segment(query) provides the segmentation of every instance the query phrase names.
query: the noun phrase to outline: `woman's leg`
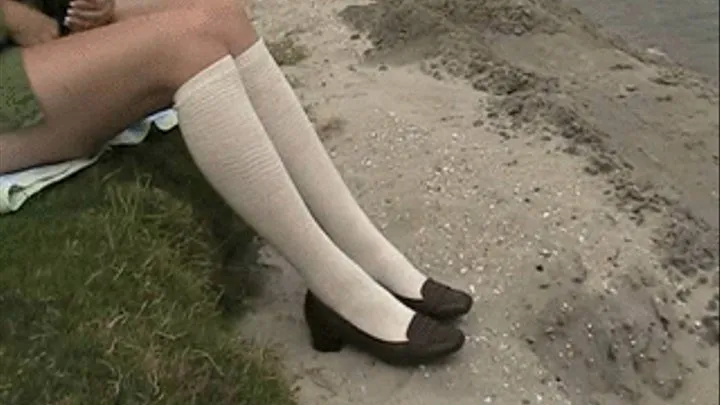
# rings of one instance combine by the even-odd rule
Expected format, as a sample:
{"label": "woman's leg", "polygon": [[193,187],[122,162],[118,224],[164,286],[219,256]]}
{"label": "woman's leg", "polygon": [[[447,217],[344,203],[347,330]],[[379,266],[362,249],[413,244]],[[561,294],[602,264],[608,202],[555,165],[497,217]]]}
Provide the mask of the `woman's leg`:
{"label": "woman's leg", "polygon": [[232,58],[228,56],[182,85],[176,96],[176,104],[182,132],[193,158],[214,187],[247,222],[280,251],[302,273],[310,288],[323,301],[363,330],[384,341],[407,341],[406,334],[414,313],[397,301],[362,270],[336,246],[315,222],[291,180],[247,97],[242,81]]}
{"label": "woman's leg", "polygon": [[[445,307],[446,316],[452,317],[470,310],[471,299],[468,295],[435,283],[427,285],[428,277],[415,268],[405,256],[387,240],[372,223],[355,200],[329,158],[293,91],[261,40],[237,59],[237,63],[250,98],[291,176],[314,215],[336,244],[373,277],[396,294],[414,300],[420,300],[434,307],[435,315],[440,315],[438,307]],[[190,0],[117,0],[117,15],[119,20],[161,9],[197,7],[197,3]],[[244,8],[248,1],[234,0]]]}
{"label": "woman's leg", "polygon": [[[421,290],[427,277],[413,266],[406,257],[391,244],[372,223],[357,203],[334,166],[318,138],[313,127],[282,73],[268,52],[263,42],[261,40],[245,54],[238,57],[238,66],[253,104],[291,176],[316,218],[337,244],[366,271],[392,291],[407,298],[422,299]],[[122,19],[164,8],[191,8],[198,4],[187,0],[117,0],[118,18]]]}
{"label": "woman's leg", "polygon": [[[413,266],[410,262],[372,223],[353,197],[325,150],[292,89],[262,41],[259,41],[246,52],[237,58],[237,64],[249,95],[258,114],[292,178],[315,217],[338,245],[367,272],[393,292],[410,299],[423,299],[421,292],[428,278]],[[119,20],[164,8],[191,8],[198,4],[188,0],[117,0]],[[247,1],[234,0],[244,8]]]}
{"label": "woman's leg", "polygon": [[416,314],[400,303],[366,274],[327,237],[311,216],[285,170],[246,94],[239,73],[231,56],[241,54],[255,39],[250,23],[237,8],[229,7],[219,11],[177,10],[127,20],[104,28],[73,36],[25,52],[27,71],[47,118],[44,126],[0,137],[3,156],[12,159],[14,153],[23,156],[10,165],[22,166],[81,155],[148,112],[175,101],[184,138],[194,159],[207,178],[238,214],[282,252],[292,262],[318,297],[346,319],[369,334],[386,341],[406,341],[408,328]]}
{"label": "woman's leg", "polygon": [[316,219],[337,245],[364,269],[382,284],[394,292],[406,298],[422,299],[421,290],[428,277],[415,268],[381,233],[372,223],[353,197],[328,155],[293,91],[262,41],[258,42],[236,59],[248,93],[256,110],[290,174]]}
{"label": "woman's leg", "polygon": [[[121,21],[142,15],[175,9],[203,7],[215,0],[207,0],[201,3],[194,0],[116,0],[115,21]],[[233,0],[241,7],[247,10],[250,0]],[[217,0],[220,2],[226,1],[224,0]]]}
{"label": "woman's leg", "polygon": [[[172,102],[172,94],[179,84],[227,53],[229,47],[237,55],[256,40],[251,27],[235,24],[228,27],[212,27],[212,16],[198,11],[188,10],[175,10],[141,17],[63,38],[35,47],[23,49],[25,67],[45,117],[41,125],[0,135],[0,174],[27,167],[91,155],[115,135],[150,112],[169,106]],[[232,43],[219,45],[214,41],[197,33],[210,28],[234,37]]]}

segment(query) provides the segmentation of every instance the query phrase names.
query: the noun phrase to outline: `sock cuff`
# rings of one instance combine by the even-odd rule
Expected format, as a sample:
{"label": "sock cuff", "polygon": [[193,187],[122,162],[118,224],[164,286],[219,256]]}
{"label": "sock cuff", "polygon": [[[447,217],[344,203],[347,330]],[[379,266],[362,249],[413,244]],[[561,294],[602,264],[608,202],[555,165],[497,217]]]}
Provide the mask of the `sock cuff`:
{"label": "sock cuff", "polygon": [[239,73],[231,55],[228,54],[194,75],[178,88],[173,97],[174,105],[178,106],[182,104],[195,93],[199,90],[218,81],[220,81],[232,76],[240,80]]}
{"label": "sock cuff", "polygon": [[258,61],[267,60],[274,60],[267,47],[263,38],[259,38],[256,42],[235,58],[235,62],[239,70],[243,70],[252,66]]}

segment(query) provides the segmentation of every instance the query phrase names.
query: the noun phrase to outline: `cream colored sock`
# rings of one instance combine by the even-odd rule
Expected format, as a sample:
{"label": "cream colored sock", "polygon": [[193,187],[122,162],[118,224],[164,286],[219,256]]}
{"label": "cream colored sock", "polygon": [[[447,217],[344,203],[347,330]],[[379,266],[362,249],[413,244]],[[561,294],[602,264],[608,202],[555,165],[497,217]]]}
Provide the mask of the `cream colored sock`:
{"label": "cream colored sock", "polygon": [[251,105],[232,57],[228,55],[196,75],[180,87],[174,96],[181,131],[194,161],[212,185],[234,210],[251,226],[281,252],[303,276],[309,287],[319,298],[345,318],[367,333],[386,341],[407,341],[406,333],[414,312],[404,306],[371,278],[336,246],[317,224],[304,204]]}
{"label": "cream colored sock", "polygon": [[421,298],[420,289],[428,277],[415,268],[403,254],[389,242],[373,224],[355,200],[327,153],[289,83],[269,52],[263,41],[259,41],[235,59],[250,99],[291,177],[316,219],[337,245],[367,272],[382,284],[394,292],[408,298]]}

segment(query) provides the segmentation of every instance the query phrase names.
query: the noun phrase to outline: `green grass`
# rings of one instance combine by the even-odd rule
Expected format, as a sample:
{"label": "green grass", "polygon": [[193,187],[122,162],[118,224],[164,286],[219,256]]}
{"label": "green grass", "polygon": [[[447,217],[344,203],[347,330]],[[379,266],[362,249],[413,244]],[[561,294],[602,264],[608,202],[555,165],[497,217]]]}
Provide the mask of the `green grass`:
{"label": "green grass", "polygon": [[111,152],[97,165],[35,197],[17,214],[0,218],[0,405],[198,404],[271,405],[293,404],[286,382],[278,378],[275,359],[266,352],[238,339],[232,332],[233,310],[243,309],[245,300],[258,284],[249,272],[221,270],[223,261],[233,248],[245,246],[252,234],[217,197],[191,163],[177,132],[155,136],[144,146]]}

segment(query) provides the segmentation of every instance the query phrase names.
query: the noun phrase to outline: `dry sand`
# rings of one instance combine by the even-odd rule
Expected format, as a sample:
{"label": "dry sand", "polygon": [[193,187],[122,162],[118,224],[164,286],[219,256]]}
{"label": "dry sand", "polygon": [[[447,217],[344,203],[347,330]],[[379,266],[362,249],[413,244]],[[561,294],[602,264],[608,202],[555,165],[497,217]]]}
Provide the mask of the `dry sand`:
{"label": "dry sand", "polygon": [[412,261],[432,275],[470,292],[477,299],[474,311],[460,324],[470,337],[465,350],[443,364],[404,370],[385,366],[360,353],[318,354],[311,350],[301,311],[303,284],[289,266],[268,247],[260,249],[261,268],[271,279],[241,330],[280,353],[301,404],[477,405],[481,404],[718,405],[718,92],[700,78],[655,55],[632,49],[618,40],[601,37],[581,15],[552,0],[380,0],[376,3],[334,0],[319,1],[257,0],[253,10],[260,29],[268,39],[293,38],[312,52],[308,60],[285,70],[312,111],[332,156],[369,215]]}

